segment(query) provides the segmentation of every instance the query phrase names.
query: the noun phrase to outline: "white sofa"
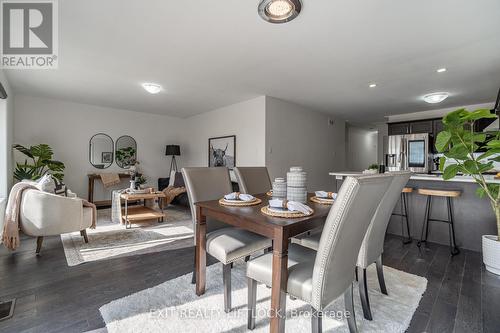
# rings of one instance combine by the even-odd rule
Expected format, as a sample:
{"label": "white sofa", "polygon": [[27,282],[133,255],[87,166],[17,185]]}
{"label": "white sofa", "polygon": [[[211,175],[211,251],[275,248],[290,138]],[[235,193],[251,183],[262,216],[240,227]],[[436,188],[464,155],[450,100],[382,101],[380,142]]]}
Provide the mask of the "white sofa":
{"label": "white sofa", "polygon": [[40,252],[44,236],[52,236],[72,232],[79,231],[86,242],[88,242],[86,231],[92,224],[92,208],[87,207],[83,207],[82,200],[78,198],[65,197],[41,191],[31,189],[25,191],[22,198],[20,216],[20,226],[22,231],[27,235],[37,237],[37,248],[36,253],[39,254]]}

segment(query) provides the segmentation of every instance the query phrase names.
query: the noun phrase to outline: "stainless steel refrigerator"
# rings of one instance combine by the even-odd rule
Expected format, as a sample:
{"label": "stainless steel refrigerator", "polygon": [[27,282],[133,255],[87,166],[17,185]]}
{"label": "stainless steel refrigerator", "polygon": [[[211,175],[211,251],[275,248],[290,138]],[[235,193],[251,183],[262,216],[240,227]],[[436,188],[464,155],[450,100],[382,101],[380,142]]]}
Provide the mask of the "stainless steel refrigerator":
{"label": "stainless steel refrigerator", "polygon": [[397,135],[389,136],[387,146],[387,150],[385,156],[385,164],[388,171],[396,171],[409,170],[416,173],[429,173],[431,164],[430,161],[431,158],[429,150],[430,144],[429,140],[430,138],[428,133],[423,134],[417,134]]}

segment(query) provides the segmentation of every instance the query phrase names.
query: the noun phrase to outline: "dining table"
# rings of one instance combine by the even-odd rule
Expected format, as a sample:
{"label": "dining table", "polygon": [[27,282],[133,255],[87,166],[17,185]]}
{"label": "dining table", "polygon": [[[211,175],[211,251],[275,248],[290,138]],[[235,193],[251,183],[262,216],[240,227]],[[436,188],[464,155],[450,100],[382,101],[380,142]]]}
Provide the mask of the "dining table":
{"label": "dining table", "polygon": [[311,215],[306,217],[286,218],[268,216],[261,212],[261,208],[268,205],[271,198],[265,194],[254,195],[263,201],[258,205],[239,207],[221,205],[218,200],[205,201],[196,203],[196,251],[195,255],[196,277],[196,293],[199,297],[205,293],[206,285],[206,229],[207,217],[235,227],[241,228],[272,239],[273,243],[272,275],[270,321],[270,332],[275,333],[285,331],[286,295],[288,275],[288,246],[291,238],[298,235],[323,226],[326,218],[332,206],[313,202],[309,199],[315,194],[309,193],[307,203],[315,212]]}

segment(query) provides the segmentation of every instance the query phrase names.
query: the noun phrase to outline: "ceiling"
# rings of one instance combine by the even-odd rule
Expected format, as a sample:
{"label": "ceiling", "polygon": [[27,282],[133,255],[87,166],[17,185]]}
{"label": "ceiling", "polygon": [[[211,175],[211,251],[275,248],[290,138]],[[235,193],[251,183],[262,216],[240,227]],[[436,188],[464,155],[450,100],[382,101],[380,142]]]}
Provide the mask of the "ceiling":
{"label": "ceiling", "polygon": [[[6,70],[9,80],[17,93],[21,93],[138,111],[186,117],[262,95],[273,96],[318,110],[331,113],[354,122],[380,121],[387,115],[494,101],[500,84],[500,0],[431,0],[409,1],[387,0],[303,0],[303,11],[297,19],[287,24],[277,25],[265,22],[257,14],[258,0],[180,0],[163,0],[136,1],[128,0],[86,0],[82,1],[59,1],[59,70]],[[448,91],[453,95],[443,103],[430,105],[423,102],[420,96],[433,91]],[[157,82],[166,90],[158,95],[149,95],[139,85],[144,82]],[[446,66],[448,72],[437,74],[435,69]],[[377,83],[377,88],[367,88],[372,81]]]}

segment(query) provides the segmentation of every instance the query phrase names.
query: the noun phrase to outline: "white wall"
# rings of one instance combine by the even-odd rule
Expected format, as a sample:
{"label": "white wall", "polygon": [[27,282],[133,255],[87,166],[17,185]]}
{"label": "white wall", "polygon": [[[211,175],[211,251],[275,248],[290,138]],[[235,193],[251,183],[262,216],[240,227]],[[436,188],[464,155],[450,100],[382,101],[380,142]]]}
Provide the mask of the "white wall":
{"label": "white wall", "polygon": [[4,87],[8,95],[8,98],[4,100],[0,100],[0,197],[6,197],[12,184],[12,156],[11,147],[13,143],[14,112],[14,96],[3,70],[0,70],[0,81]]}
{"label": "white wall", "polygon": [[[107,133],[114,141],[122,135],[129,135],[137,140],[140,169],[148,178],[150,184],[156,187],[158,177],[167,177],[171,159],[165,156],[165,144],[181,144],[181,150],[184,145],[182,138],[186,136],[184,130],[184,121],[179,118],[108,108],[49,99],[17,95],[15,99],[16,106],[15,119],[15,142],[24,145],[32,145],[42,143],[47,143],[52,147],[55,153],[54,158],[65,163],[66,167],[65,175],[65,183],[81,197],[87,198],[87,173],[112,172],[124,172],[114,163],[110,168],[102,170],[94,168],[89,162],[89,139],[96,133]],[[103,191],[100,182],[96,182],[95,200],[107,199],[110,191]],[[183,156],[179,156],[178,165],[182,167]],[[120,184],[122,188],[128,184]]]}
{"label": "white wall", "polygon": [[183,151],[182,154],[186,154],[185,166],[208,166],[208,138],[230,135],[236,135],[236,166],[265,166],[265,96],[260,97],[225,107],[194,116],[186,119],[184,138],[187,144],[182,147]]}
{"label": "white wall", "polygon": [[[333,190],[334,186],[334,179],[327,173],[345,169],[345,122],[323,113],[314,111],[289,102],[266,96],[266,165],[269,169],[271,178],[286,176],[286,172],[292,166],[302,166],[308,173],[308,184],[309,190],[316,190],[320,189]],[[328,123],[330,119],[335,120],[333,124]]]}
{"label": "white wall", "polygon": [[362,128],[351,126],[347,126],[347,165],[349,171],[362,171],[368,168],[370,164],[377,163],[378,159],[378,131],[368,130]]}

